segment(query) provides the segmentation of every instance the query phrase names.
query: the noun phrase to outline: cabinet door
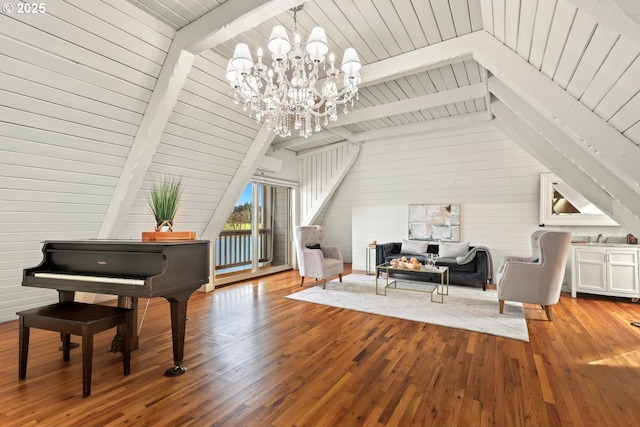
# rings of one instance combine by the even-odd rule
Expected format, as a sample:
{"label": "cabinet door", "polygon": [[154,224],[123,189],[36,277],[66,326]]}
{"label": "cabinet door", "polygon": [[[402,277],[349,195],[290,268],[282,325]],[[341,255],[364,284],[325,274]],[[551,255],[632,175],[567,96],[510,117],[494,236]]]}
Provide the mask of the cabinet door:
{"label": "cabinet door", "polygon": [[616,293],[638,294],[638,251],[633,249],[610,249],[606,251],[608,263],[607,272],[609,291]]}
{"label": "cabinet door", "polygon": [[606,283],[605,254],[605,250],[601,248],[576,248],[575,253],[575,267],[576,287],[578,292],[585,292],[594,291],[598,293],[606,292],[607,288]]}

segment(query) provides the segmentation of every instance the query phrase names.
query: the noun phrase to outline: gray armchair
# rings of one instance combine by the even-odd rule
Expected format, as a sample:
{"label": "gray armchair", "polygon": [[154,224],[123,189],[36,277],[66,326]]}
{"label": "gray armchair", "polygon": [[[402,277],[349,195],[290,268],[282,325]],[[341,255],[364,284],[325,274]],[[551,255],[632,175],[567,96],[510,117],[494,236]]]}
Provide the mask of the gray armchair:
{"label": "gray armchair", "polygon": [[318,225],[312,225],[310,226],[297,226],[294,230],[294,240],[301,279],[300,285],[302,287],[305,277],[313,277],[316,281],[321,280],[323,289],[325,289],[327,279],[335,276],[339,277],[341,283],[344,266],[342,257],[339,246],[328,246],[324,244],[324,234],[323,227]]}
{"label": "gray armchair", "polygon": [[531,234],[531,239],[532,255],[529,257],[505,256],[504,262],[509,261],[513,261],[532,262],[537,261],[540,257],[539,239],[542,234],[549,232],[549,230],[540,229],[535,231]]}
{"label": "gray armchair", "polygon": [[556,304],[559,300],[571,242],[571,233],[554,231],[538,230],[532,234],[532,246],[533,252],[531,258],[522,258],[508,257],[498,270],[496,283],[501,314],[503,311],[505,301],[515,301],[541,305],[545,311],[548,320],[552,320],[551,306]]}

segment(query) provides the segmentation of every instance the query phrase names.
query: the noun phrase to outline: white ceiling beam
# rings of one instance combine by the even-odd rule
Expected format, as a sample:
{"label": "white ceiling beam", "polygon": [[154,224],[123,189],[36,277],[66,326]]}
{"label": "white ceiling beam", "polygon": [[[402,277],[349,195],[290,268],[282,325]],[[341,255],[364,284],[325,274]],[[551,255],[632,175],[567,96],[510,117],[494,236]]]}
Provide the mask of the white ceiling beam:
{"label": "white ceiling beam", "polygon": [[485,32],[476,32],[478,46],[474,53],[475,59],[514,92],[579,145],[588,150],[593,156],[598,157],[608,169],[617,174],[622,181],[631,181],[633,188],[640,188],[640,151],[634,143],[585,106],[507,47]]}
{"label": "white ceiling beam", "polygon": [[493,124],[530,155],[544,165],[551,171],[560,177],[573,188],[581,187],[580,193],[606,213],[613,210],[613,198],[592,181],[584,171],[565,157],[546,139],[501,101],[497,101],[493,104],[496,108],[496,119]]}
{"label": "white ceiling beam", "polygon": [[178,42],[178,47],[196,54],[216,46],[233,38],[239,34],[255,27],[267,20],[276,16],[310,0],[231,0],[217,7],[179,31],[181,36]]}
{"label": "white ceiling beam", "polygon": [[343,127],[335,127],[337,128],[333,128],[329,129],[329,132],[339,136],[350,142],[355,142],[355,134],[347,129]]}
{"label": "white ceiling beam", "polygon": [[327,153],[343,147],[352,147],[356,145],[361,146],[361,144],[357,143],[353,143],[346,141],[341,141],[335,143],[318,147],[312,148],[296,154],[296,159],[300,160],[306,158],[316,156],[320,154]]}
{"label": "white ceiling beam", "polygon": [[[549,121],[497,78],[493,77],[489,79],[489,87],[492,93],[501,100],[492,102],[494,115],[501,118],[508,126],[521,120],[534,130],[533,136],[523,131],[522,126],[513,126],[515,131],[529,136],[524,140],[530,141],[533,149],[542,145],[540,138],[544,138],[553,147],[555,151],[542,151],[544,158],[543,164],[548,165],[549,168],[617,222],[635,230],[640,230],[640,218],[632,212],[640,212],[640,194],[636,193],[630,186],[605,167],[595,158]],[[593,191],[593,183],[600,187],[600,191]],[[506,108],[518,116],[518,121]],[[580,174],[573,170],[577,168]]]}
{"label": "white ceiling beam", "polygon": [[346,141],[355,142],[355,134],[342,127],[327,129],[323,129],[323,131],[315,133],[308,137],[301,137],[273,144],[274,151],[276,150],[293,148],[298,146],[307,145],[316,142],[325,140],[331,137],[331,135],[335,135],[345,139]]}
{"label": "white ceiling beam", "polygon": [[121,172],[97,238],[102,239],[117,238],[120,228],[124,225],[138,193],[142,185],[144,177],[152,161],[164,129],[194,62],[195,56],[188,52],[176,49],[172,46],[170,49],[136,134]]}
{"label": "white ceiling beam", "polygon": [[449,90],[380,105],[349,112],[350,113],[340,115],[336,121],[329,124],[327,128],[331,129],[340,126],[402,114],[413,112],[434,107],[452,104],[486,96],[487,90],[485,82]]}
{"label": "white ceiling beam", "polygon": [[283,149],[289,149],[298,146],[312,143],[314,142],[323,141],[331,137],[333,133],[326,130],[320,131],[322,132],[315,133],[308,137],[301,137],[281,142],[275,143],[272,146],[275,151]]}
{"label": "white ceiling beam", "polygon": [[[463,115],[425,121],[355,133],[350,132],[353,136],[352,142],[362,142],[386,138],[394,138],[408,135],[466,126],[478,123],[489,122],[492,118],[490,111],[481,111]],[[334,133],[335,129],[331,129],[318,133],[314,134],[308,138],[298,138],[278,143],[271,145],[274,150],[284,149],[285,148],[289,149],[328,139],[328,133]]]}
{"label": "white ceiling beam", "polygon": [[365,87],[397,79],[403,76],[415,74],[419,72],[449,64],[471,59],[476,40],[473,33],[451,39],[373,63],[365,65],[359,70],[363,82],[358,87]]}
{"label": "white ceiling beam", "polygon": [[607,193],[587,175],[585,171],[569,159],[556,147],[526,120],[499,99],[493,102],[496,120],[492,123],[529,154],[565,181],[573,188],[580,188],[580,193],[602,210],[610,215],[613,209],[613,197]]}
{"label": "white ceiling beam", "polygon": [[[381,61],[363,66],[361,70],[361,75],[363,82],[359,86],[364,87],[396,79],[406,75],[414,74],[420,70],[424,71],[451,63],[461,62],[472,57],[472,53],[476,40],[469,35],[465,35],[400,55]],[[324,140],[328,138],[327,132],[319,132],[307,138],[298,138],[273,144],[273,150],[288,149]],[[355,141],[359,138],[354,135]],[[485,89],[484,95],[488,94]],[[413,109],[408,112],[417,111]],[[193,35],[193,40],[197,39]],[[461,101],[471,99],[467,98]]]}
{"label": "white ceiling beam", "polygon": [[[521,117],[541,135],[547,139],[559,152],[581,168],[597,183],[598,183],[610,193],[620,199],[638,199],[639,203],[635,207],[640,213],[640,195],[633,191],[626,183],[605,167],[599,159],[595,157],[580,145],[575,143],[572,138],[548,120],[525,100],[508,87],[505,83],[492,76],[489,80],[489,88],[492,94],[499,99],[505,105]],[[493,104],[499,105],[494,100]]]}
{"label": "white ceiling beam", "polygon": [[355,138],[356,142],[362,142],[386,138],[396,138],[409,135],[420,134],[445,129],[464,127],[474,124],[491,121],[492,117],[488,110],[474,113],[437,119],[421,122],[361,132],[355,134]]}
{"label": "white ceiling beam", "polygon": [[495,126],[527,152],[572,187],[578,189],[582,195],[608,215],[629,230],[637,234],[640,229],[640,221],[631,211],[618,200],[614,198],[605,191],[596,183],[578,166],[571,162],[546,139],[501,101],[494,102],[496,115]]}
{"label": "white ceiling beam", "polygon": [[275,137],[275,133],[263,124],[255,137],[246,153],[240,166],[236,171],[219,202],[212,216],[202,234],[201,238],[214,241],[222,230],[234,207],[251,178],[259,167],[261,160],[266,153]]}
{"label": "white ceiling beam", "polygon": [[117,238],[120,227],[124,224],[143,182],[144,177],[152,161],[167,123],[190,72],[195,58],[195,54],[214,46],[203,43],[221,43],[250,28],[248,25],[255,25],[300,3],[300,0],[275,0],[267,2],[263,0],[231,0],[178,31],[174,38],[131,147],[98,234],[98,238]]}

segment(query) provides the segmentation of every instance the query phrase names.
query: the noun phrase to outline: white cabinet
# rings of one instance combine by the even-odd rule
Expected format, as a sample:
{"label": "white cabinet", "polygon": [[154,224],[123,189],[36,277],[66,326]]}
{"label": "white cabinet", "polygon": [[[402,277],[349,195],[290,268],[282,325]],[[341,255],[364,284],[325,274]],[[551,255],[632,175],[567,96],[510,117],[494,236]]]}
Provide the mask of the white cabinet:
{"label": "white cabinet", "polygon": [[639,249],[623,245],[619,246],[592,245],[573,245],[571,253],[571,289],[572,297],[576,297],[577,292],[623,297],[639,298],[640,294],[638,283],[639,268],[638,261]]}

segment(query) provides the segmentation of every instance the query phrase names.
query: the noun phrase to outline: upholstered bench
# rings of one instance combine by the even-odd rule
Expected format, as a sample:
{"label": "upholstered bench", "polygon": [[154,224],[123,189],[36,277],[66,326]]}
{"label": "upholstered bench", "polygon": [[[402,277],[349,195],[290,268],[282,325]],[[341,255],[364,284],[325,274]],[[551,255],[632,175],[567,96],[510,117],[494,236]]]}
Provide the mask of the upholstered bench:
{"label": "upholstered bench", "polygon": [[133,310],[124,308],[74,302],[64,302],[18,312],[19,320],[19,379],[26,379],[26,374],[30,331],[31,327],[58,332],[62,333],[63,347],[63,361],[70,361],[70,335],[82,335],[83,396],[84,398],[90,396],[92,364],[93,335],[120,325],[125,325],[122,329],[122,351],[124,375],[130,375],[130,338],[133,316]]}

